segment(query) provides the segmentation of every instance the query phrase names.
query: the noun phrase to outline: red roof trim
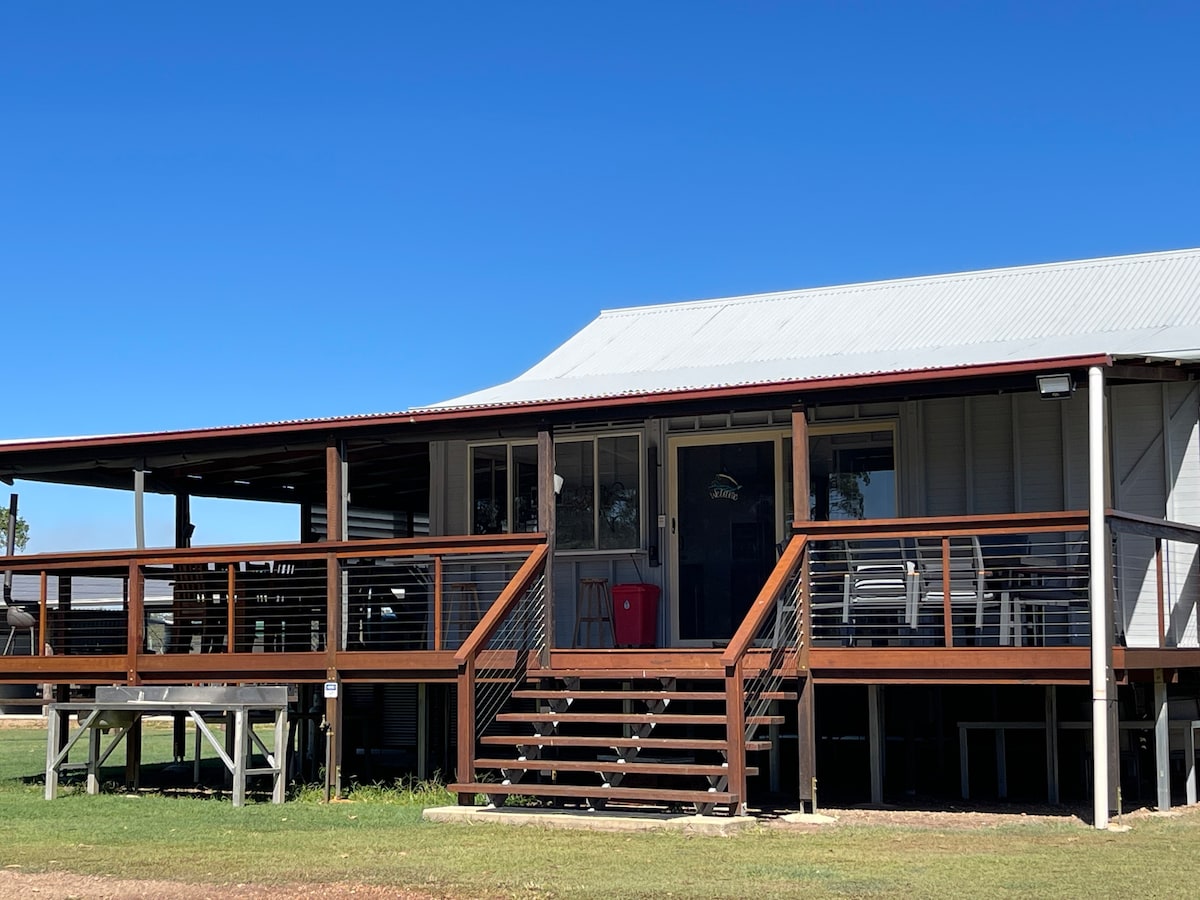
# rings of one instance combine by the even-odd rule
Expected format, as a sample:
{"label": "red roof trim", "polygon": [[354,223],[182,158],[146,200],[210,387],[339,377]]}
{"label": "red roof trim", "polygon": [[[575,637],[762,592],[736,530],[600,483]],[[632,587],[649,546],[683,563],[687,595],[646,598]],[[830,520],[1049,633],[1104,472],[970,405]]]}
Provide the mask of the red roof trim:
{"label": "red roof trim", "polygon": [[634,402],[660,404],[684,401],[762,396],[794,391],[814,391],[924,382],[939,377],[960,379],[1028,373],[1056,368],[1077,368],[1095,365],[1110,366],[1113,358],[1107,354],[1090,355],[947,367],[933,367],[901,371],[741,385],[686,389],[663,392],[638,392],[595,398],[583,398],[416,410],[402,413],[389,413],[249,425],[223,426],[209,428],[75,438],[55,438],[0,444],[0,456],[11,451],[70,449],[176,441],[202,440],[276,433],[289,434],[337,431],[365,426],[421,424],[525,414],[563,412],[624,406]]}

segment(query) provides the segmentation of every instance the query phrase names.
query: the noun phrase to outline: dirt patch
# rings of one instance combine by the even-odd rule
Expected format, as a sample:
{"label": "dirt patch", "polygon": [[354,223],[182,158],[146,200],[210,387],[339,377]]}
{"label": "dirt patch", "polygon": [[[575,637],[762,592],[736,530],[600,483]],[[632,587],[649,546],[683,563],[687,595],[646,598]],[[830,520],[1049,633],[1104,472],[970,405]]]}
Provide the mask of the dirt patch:
{"label": "dirt patch", "polygon": [[333,884],[305,884],[263,885],[241,884],[220,885],[212,884],[192,884],[166,881],[122,879],[64,873],[26,873],[11,869],[2,869],[0,873],[0,899],[11,900],[41,897],[63,900],[78,898],[82,900],[199,900],[242,900],[264,900],[268,898],[321,898],[325,900],[388,898],[395,900],[432,900],[445,896],[407,890],[391,886],[337,883]]}
{"label": "dirt patch", "polygon": [[[945,830],[973,830],[1030,824],[1051,824],[1090,827],[1092,822],[1090,809],[1031,805],[1022,810],[1014,806],[962,805],[939,809],[922,809],[890,807],[858,807],[820,810],[821,814],[837,819],[832,825],[791,824],[772,816],[763,817],[762,822],[767,827],[803,830],[843,826],[875,826],[919,828]],[[1120,822],[1131,824],[1148,818],[1189,816],[1200,819],[1200,807],[1186,807],[1163,812],[1148,808],[1141,808],[1123,813]],[[1111,821],[1117,824],[1117,816]]]}

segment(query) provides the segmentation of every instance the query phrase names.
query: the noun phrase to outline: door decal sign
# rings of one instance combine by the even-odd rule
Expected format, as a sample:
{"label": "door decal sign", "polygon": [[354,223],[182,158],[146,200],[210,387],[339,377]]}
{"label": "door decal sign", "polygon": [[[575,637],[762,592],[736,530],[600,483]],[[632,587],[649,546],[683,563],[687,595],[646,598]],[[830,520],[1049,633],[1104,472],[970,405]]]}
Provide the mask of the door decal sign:
{"label": "door decal sign", "polygon": [[716,475],[710,482],[707,489],[710,499],[735,501],[739,500],[739,493],[743,487],[729,474],[723,472]]}

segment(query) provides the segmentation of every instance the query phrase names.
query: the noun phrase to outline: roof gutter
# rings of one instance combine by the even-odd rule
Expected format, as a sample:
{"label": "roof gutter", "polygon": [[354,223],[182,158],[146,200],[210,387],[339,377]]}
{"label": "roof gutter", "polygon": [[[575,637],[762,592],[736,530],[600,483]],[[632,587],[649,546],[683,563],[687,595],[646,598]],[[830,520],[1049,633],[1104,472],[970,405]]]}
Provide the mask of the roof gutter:
{"label": "roof gutter", "polygon": [[264,435],[325,433],[369,427],[410,426],[535,414],[546,414],[620,407],[635,403],[641,405],[768,396],[797,391],[812,392],[874,386],[921,383],[940,378],[965,379],[1041,372],[1052,369],[1113,365],[1113,357],[1107,353],[1090,355],[922,369],[753,384],[684,389],[662,392],[638,392],[595,398],[576,398],[489,405],[418,409],[403,413],[356,416],[288,422],[75,438],[56,438],[0,443],[0,457],[9,452],[67,450],[160,443],[166,441],[200,441]]}

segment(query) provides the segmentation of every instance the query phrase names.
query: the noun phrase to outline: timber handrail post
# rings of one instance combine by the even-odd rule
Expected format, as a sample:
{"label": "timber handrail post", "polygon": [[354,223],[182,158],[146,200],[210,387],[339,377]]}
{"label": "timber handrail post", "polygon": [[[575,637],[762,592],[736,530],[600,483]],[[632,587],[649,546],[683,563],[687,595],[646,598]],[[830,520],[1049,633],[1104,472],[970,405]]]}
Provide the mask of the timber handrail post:
{"label": "timber handrail post", "polygon": [[742,659],[771,610],[775,608],[782,592],[803,557],[808,539],[806,535],[796,535],[791,539],[771,574],[743,619],[737,631],[730,640],[721,658],[722,665],[728,667]]}
{"label": "timber handrail post", "polygon": [[38,636],[36,656],[45,656],[45,650],[48,640],[47,630],[48,616],[48,572],[43,569],[40,573],[39,586],[39,617]]}
{"label": "timber handrail post", "polygon": [[734,664],[725,667],[727,718],[727,755],[729,790],[736,798],[732,811],[734,815],[740,814],[746,804],[746,731],[745,714],[744,659],[740,656]]}
{"label": "timber handrail post", "polygon": [[140,684],[137,659],[142,649],[142,642],[144,630],[144,580],[141,566],[135,557],[130,560],[128,568],[127,641],[126,655],[127,661],[127,680],[130,685]]}
{"label": "timber handrail post", "polygon": [[[456,778],[460,783],[474,781],[474,757],[476,740],[475,683],[475,658],[473,654],[458,663],[457,686],[457,710],[458,728]],[[458,797],[458,805],[465,806],[474,805],[474,794],[460,793]]]}
{"label": "timber handrail post", "polygon": [[433,632],[434,650],[442,650],[444,641],[443,626],[444,580],[444,571],[442,554],[434,555],[434,628]]}
{"label": "timber handrail post", "polygon": [[513,606],[519,601],[540,568],[548,551],[547,545],[543,543],[535,547],[520,568],[466,639],[455,653],[455,661],[459,666],[469,658],[473,659],[497,630]]}
{"label": "timber handrail post", "polygon": [[953,648],[953,626],[950,567],[951,563],[950,536],[943,536],[941,540],[942,580],[944,624],[944,645],[949,648]]}
{"label": "timber handrail post", "polygon": [[231,562],[228,566],[227,579],[227,611],[228,615],[226,641],[226,652],[232,653],[236,649],[236,564]]}

